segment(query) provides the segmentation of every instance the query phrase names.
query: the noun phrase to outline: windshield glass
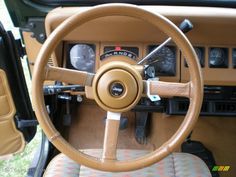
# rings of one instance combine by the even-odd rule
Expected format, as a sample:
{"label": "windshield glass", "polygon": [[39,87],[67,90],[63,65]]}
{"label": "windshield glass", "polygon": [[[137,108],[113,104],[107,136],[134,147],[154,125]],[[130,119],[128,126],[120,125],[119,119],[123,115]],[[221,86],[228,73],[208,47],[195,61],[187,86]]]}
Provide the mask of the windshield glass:
{"label": "windshield glass", "polygon": [[32,1],[43,5],[56,6],[78,6],[95,5],[107,3],[128,3],[140,5],[168,5],[187,6],[197,6],[226,7],[236,7],[236,0],[213,0],[215,1],[209,0],[180,0],[182,1],[176,0],[30,0]]}

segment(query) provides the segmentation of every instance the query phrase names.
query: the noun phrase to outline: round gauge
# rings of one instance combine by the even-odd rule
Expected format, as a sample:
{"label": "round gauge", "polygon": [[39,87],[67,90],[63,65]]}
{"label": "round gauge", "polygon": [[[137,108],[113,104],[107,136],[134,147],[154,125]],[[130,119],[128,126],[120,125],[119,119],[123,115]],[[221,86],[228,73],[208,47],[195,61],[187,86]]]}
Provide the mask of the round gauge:
{"label": "round gauge", "polygon": [[226,65],[226,60],[227,58],[225,50],[222,48],[211,48],[210,51],[209,62],[211,67],[225,67]]}
{"label": "round gauge", "polygon": [[[201,67],[204,67],[205,63],[205,49],[202,47],[194,47],[194,49],[197,55],[199,63],[200,63]],[[186,59],[184,60],[185,66],[186,67],[188,67],[188,65],[186,61]]]}
{"label": "round gauge", "polygon": [[204,48],[198,47],[194,47],[194,49],[198,57],[201,67],[204,67],[205,60],[204,59]]}
{"label": "round gauge", "polygon": [[233,63],[233,67],[236,68],[236,50],[235,47],[232,51],[232,57]]}
{"label": "round gauge", "polygon": [[70,51],[70,62],[73,67],[79,70],[84,71],[90,72],[92,73],[94,72],[95,64],[95,52],[92,46],[91,45],[83,44],[77,44],[73,46]]}
{"label": "round gauge", "polygon": [[175,58],[176,60],[175,52],[175,48],[173,47],[167,47],[167,46],[160,49],[155,56],[158,60],[158,61],[152,64],[155,68],[157,75],[174,75],[175,73]]}

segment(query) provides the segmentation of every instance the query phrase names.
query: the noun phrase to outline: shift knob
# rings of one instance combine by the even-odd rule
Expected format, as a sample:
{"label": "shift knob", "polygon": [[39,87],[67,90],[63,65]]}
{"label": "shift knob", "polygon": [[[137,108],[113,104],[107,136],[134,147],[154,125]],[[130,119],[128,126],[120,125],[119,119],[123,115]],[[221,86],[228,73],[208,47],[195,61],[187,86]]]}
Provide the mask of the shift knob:
{"label": "shift knob", "polygon": [[193,27],[193,24],[189,21],[191,20],[185,19],[184,19],[179,26],[179,29],[184,33],[186,33],[190,31]]}

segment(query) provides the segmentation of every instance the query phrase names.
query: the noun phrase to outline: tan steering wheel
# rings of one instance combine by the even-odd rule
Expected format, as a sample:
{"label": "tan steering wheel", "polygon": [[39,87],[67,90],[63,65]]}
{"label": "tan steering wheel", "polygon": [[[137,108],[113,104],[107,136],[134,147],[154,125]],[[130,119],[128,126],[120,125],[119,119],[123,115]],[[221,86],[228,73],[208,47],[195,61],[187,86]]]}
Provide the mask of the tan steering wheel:
{"label": "tan steering wheel", "polygon": [[[162,15],[149,12],[135,5],[119,4],[107,4],[93,7],[83,12],[79,12],[65,20],[52,32],[43,45],[39,53],[35,64],[33,78],[33,102],[36,115],[39,122],[48,139],[63,153],[75,161],[81,164],[98,170],[118,172],[133,170],[149,166],[161,160],[173,151],[176,147],[180,145],[192,130],[198,118],[201,106],[203,95],[203,87],[202,76],[200,70],[200,66],[197,61],[197,57],[192,46],[184,34],[170,21]],[[104,16],[125,16],[132,17],[146,21],[158,28],[172,38],[175,43],[182,51],[187,61],[190,72],[190,81],[187,83],[173,83],[158,81],[148,81],[142,80],[140,73],[135,66],[122,62],[111,62],[101,67],[95,75],[90,73],[56,67],[47,66],[47,62],[51,54],[59,43],[69,32],[87,22]],[[50,119],[45,106],[43,93],[42,91],[44,80],[53,80],[75,84],[79,84],[88,87],[92,87],[93,93],[93,97],[100,107],[108,111],[105,131],[103,153],[101,159],[96,158],[85,154],[76,149],[65,140],[55,128]],[[116,160],[116,149],[120,118],[121,112],[128,111],[134,107],[142,96],[147,96],[147,93],[153,95],[158,95],[162,97],[180,96],[189,98],[190,102],[189,108],[185,118],[176,133],[165,143],[161,147],[150,153],[142,157],[135,159],[123,161]]]}

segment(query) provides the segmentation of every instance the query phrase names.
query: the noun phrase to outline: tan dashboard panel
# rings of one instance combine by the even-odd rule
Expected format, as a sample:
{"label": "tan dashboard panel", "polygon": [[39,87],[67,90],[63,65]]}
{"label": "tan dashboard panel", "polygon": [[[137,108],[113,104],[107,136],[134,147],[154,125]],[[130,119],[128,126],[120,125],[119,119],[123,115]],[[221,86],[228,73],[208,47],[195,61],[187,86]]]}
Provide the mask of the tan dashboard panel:
{"label": "tan dashboard panel", "polygon": [[[33,73],[34,64],[40,49],[41,49],[42,44],[39,43],[36,39],[37,38],[32,37],[32,33],[30,32],[22,32],[23,37],[26,50],[27,56],[29,63],[30,68],[30,72]],[[62,57],[62,50],[59,49],[62,48],[62,44],[60,44],[57,48],[56,56],[51,56],[53,57],[49,59],[48,64],[51,65],[57,66],[58,62],[60,62]],[[49,85],[54,83],[51,81],[47,81],[46,80],[45,85]]]}
{"label": "tan dashboard panel", "polygon": [[[236,44],[235,32],[236,26],[235,22],[236,14],[236,10],[228,8],[195,7],[167,6],[139,6],[154,13],[159,13],[165,16],[178,25],[185,17],[193,21],[194,29],[187,35],[191,41],[195,43],[218,44]],[[125,42],[159,42],[166,38],[162,33],[146,22],[133,18],[121,16],[113,16],[109,17],[104,17],[88,22],[75,30],[66,36],[65,40],[73,40],[96,41],[105,41],[110,42],[114,41]],[[47,15],[45,24],[47,35],[48,35],[63,21],[70,16],[80,11],[84,11],[88,7],[69,7],[67,8],[56,8]]]}
{"label": "tan dashboard panel", "polygon": [[16,129],[14,118],[16,112],[14,103],[11,94],[6,75],[4,71],[0,69],[0,120],[0,156],[3,156],[20,152],[22,152],[25,146],[25,141],[22,133]]}
{"label": "tan dashboard panel", "polygon": [[41,47],[41,45],[35,38],[31,37],[32,33],[28,32],[22,32],[23,37],[27,55],[29,62],[30,69],[31,73],[33,73],[33,69],[36,58],[39,51]]}
{"label": "tan dashboard panel", "polygon": [[[224,85],[231,86],[229,85],[235,86],[236,84],[236,68],[233,68],[232,57],[232,48],[229,46],[216,46],[214,45],[210,46],[198,45],[200,46],[204,46],[205,51],[205,55],[204,57],[205,61],[205,65],[202,69],[202,72],[204,80],[204,84],[207,85]],[[228,50],[228,67],[226,68],[210,68],[209,65],[209,48],[212,47],[216,47],[227,48]],[[181,74],[181,82],[185,82],[189,81],[189,71],[184,62],[184,56],[182,56],[181,59],[181,67],[182,65]]]}
{"label": "tan dashboard panel", "polygon": [[[32,33],[30,32],[22,32],[27,55],[29,62],[31,72],[32,74],[33,70],[34,64],[40,49],[41,49],[42,44],[37,41],[36,38],[32,37]],[[49,58],[48,64],[51,65],[58,66],[58,63],[61,63],[61,59],[60,59],[62,55],[62,44],[61,44],[57,47],[56,52],[56,56],[51,56],[53,57]]]}
{"label": "tan dashboard panel", "polygon": [[[182,20],[186,18],[190,19],[194,26],[193,30],[188,33],[187,36],[194,46],[227,46],[231,48],[236,47],[236,22],[235,24],[236,16],[236,9],[226,8],[200,7],[169,6],[139,6],[154,13],[159,13],[165,16],[171,20],[176,24],[179,24]],[[96,19],[86,23],[73,31],[65,37],[64,41],[78,41],[95,42],[100,44],[100,56],[102,53],[102,47],[107,43],[124,45],[128,43],[135,43],[139,46],[141,44],[143,45],[142,52],[145,56],[147,44],[159,44],[168,37],[148,23],[141,20],[123,16],[110,16]],[[235,85],[236,81],[235,73],[236,69],[232,69],[232,60],[228,69],[215,69],[206,67],[202,70],[205,77],[205,84],[212,85]],[[48,35],[63,21],[70,16],[78,12],[88,9],[88,7],[68,7],[64,8],[57,8],[51,11],[47,16],[45,26],[47,34]],[[161,80],[168,81],[181,81],[185,82],[189,79],[188,72],[180,58],[177,58],[177,73],[175,77],[161,77]],[[98,60],[97,65],[100,63]]]}

